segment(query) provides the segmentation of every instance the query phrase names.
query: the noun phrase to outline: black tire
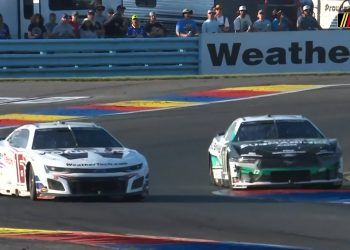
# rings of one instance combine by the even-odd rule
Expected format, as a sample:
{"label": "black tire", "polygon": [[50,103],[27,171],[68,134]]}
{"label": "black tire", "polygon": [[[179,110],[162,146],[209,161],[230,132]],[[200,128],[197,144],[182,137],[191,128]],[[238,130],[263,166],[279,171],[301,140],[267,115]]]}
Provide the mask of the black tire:
{"label": "black tire", "polygon": [[37,199],[37,193],[36,189],[35,176],[34,171],[32,167],[30,167],[29,174],[29,185],[30,199],[34,201],[38,200]]}
{"label": "black tire", "polygon": [[209,155],[209,172],[210,184],[216,186],[217,186],[217,182],[216,184],[215,179],[213,173],[212,166],[211,155]]}
{"label": "black tire", "polygon": [[226,162],[227,166],[228,180],[225,186],[228,188],[233,189],[234,187],[232,184],[231,170],[230,169],[229,163],[229,159],[227,156],[227,160]]}

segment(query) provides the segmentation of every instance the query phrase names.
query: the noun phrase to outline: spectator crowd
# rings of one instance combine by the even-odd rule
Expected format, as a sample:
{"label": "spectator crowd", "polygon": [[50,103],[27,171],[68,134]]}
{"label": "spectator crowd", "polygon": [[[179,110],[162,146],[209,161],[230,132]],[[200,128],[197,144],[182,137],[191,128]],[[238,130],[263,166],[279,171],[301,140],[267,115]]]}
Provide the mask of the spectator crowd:
{"label": "spectator crowd", "polygon": [[[62,15],[58,21],[55,13],[51,13],[48,18],[48,22],[45,23],[42,15],[38,14],[34,14],[31,19],[27,32],[27,39],[60,38],[64,39],[71,38],[111,38],[134,37],[163,37],[170,34],[162,23],[158,22],[156,12],[150,11],[148,22],[142,25],[137,15],[132,15],[130,19],[126,18],[124,14],[126,8],[122,5],[117,6],[116,10],[112,9],[106,9],[103,5],[99,5],[85,13],[80,13],[76,10],[70,15],[66,14]],[[313,15],[313,5],[309,4],[301,6],[296,24],[295,24],[286,16],[282,10],[273,10],[269,19],[263,9],[257,10],[255,22],[247,12],[246,6],[242,5],[237,11],[237,16],[231,24],[228,17],[223,15],[223,5],[217,5],[207,11],[207,19],[202,24],[201,31],[196,22],[192,17],[194,11],[186,8],[182,12],[182,17],[176,24],[175,32],[177,37],[188,37],[197,36],[201,33],[246,32],[289,31],[293,26],[300,30],[318,30],[322,29]],[[0,39],[11,39],[11,34],[8,26],[4,21],[0,13]]]}

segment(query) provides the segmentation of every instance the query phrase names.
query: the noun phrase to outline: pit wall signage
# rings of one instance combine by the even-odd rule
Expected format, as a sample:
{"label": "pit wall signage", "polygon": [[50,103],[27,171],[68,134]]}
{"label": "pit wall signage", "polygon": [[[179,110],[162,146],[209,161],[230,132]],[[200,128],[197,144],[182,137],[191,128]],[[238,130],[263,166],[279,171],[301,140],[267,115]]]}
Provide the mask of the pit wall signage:
{"label": "pit wall signage", "polygon": [[340,30],[325,30],[323,31],[300,31],[278,32],[234,33],[212,34],[202,34],[200,40],[200,68],[201,74],[272,73],[323,72],[350,72],[350,31]]}

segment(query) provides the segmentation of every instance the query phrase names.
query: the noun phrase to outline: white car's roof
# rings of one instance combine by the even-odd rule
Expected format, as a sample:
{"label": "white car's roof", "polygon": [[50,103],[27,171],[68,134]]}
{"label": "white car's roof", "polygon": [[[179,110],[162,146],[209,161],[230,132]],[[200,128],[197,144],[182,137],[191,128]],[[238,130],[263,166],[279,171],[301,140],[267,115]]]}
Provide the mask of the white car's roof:
{"label": "white car's roof", "polygon": [[95,124],[96,123],[82,122],[72,122],[59,121],[55,122],[52,122],[38,123],[23,125],[22,128],[32,128],[36,129],[55,128],[76,127],[100,127]]}
{"label": "white car's roof", "polygon": [[250,116],[238,118],[237,120],[239,120],[242,122],[248,122],[261,121],[286,120],[306,120],[306,118],[301,115],[263,115],[259,116]]}

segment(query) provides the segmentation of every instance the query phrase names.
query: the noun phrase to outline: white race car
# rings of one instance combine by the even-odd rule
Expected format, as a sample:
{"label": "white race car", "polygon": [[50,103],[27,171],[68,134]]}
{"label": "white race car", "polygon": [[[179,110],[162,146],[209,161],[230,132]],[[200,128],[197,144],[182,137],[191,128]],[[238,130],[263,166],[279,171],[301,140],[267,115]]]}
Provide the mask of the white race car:
{"label": "white race car", "polygon": [[54,122],[50,123],[41,123],[24,125],[16,129],[6,138],[0,141],[0,193],[4,195],[30,196],[31,200],[42,199],[52,199],[56,197],[83,196],[111,196],[132,197],[138,199],[143,199],[148,195],[149,185],[149,171],[148,164],[144,156],[134,150],[126,148],[103,128],[93,123],[71,122]]}

